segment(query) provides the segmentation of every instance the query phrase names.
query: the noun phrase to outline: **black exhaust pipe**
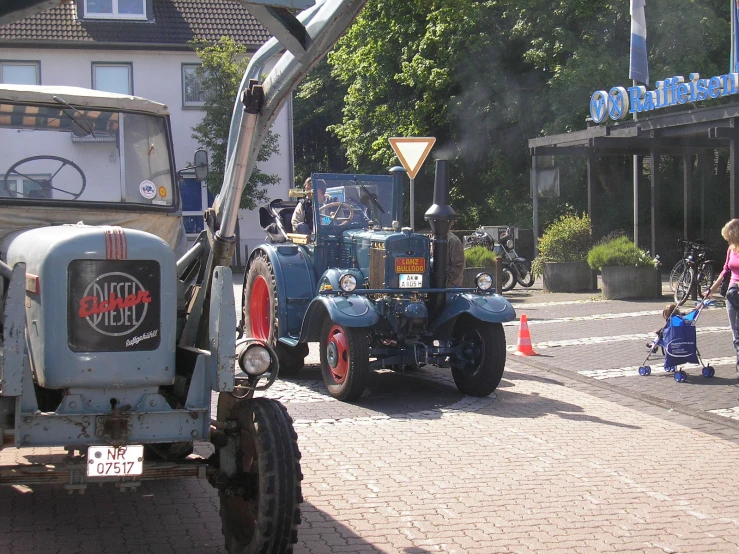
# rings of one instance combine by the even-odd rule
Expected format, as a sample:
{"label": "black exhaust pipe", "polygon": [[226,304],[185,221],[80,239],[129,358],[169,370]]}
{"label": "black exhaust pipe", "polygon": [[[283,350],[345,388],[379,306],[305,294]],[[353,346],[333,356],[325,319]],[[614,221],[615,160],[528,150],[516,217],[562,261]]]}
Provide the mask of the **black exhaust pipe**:
{"label": "black exhaust pipe", "polygon": [[[429,222],[433,235],[432,241],[434,254],[431,275],[431,287],[436,288],[446,288],[448,260],[448,242],[447,237],[453,221],[458,216],[449,204],[449,162],[445,159],[437,159],[435,172],[434,202],[424,215],[425,220]],[[434,316],[443,308],[446,298],[445,293],[432,293],[430,300],[430,311]]]}

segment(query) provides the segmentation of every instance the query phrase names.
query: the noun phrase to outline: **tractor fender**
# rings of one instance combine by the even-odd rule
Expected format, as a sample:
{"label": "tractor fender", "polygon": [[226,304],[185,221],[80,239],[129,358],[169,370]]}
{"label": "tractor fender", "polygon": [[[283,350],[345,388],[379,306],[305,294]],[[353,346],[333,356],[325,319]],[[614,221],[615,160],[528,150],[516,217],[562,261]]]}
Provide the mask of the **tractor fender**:
{"label": "tractor fender", "polygon": [[462,293],[454,296],[446,302],[439,316],[434,319],[430,326],[432,332],[447,323],[453,323],[461,314],[467,314],[481,321],[493,323],[502,323],[514,320],[516,316],[513,306],[503,296],[496,294],[486,296],[469,293]]}
{"label": "tractor fender", "polygon": [[320,331],[324,318],[328,318],[335,323],[347,327],[371,327],[379,321],[379,316],[372,301],[366,297],[357,295],[337,296],[319,295],[311,302],[305,315],[300,336],[299,342],[317,342],[320,338]]}
{"label": "tractor fender", "polygon": [[244,292],[246,288],[246,279],[252,262],[256,255],[261,253],[266,255],[273,268],[276,284],[278,307],[278,340],[286,339],[286,343],[294,345],[300,332],[303,317],[311,299],[315,298],[315,278],[312,260],[304,246],[287,243],[280,244],[261,244],[252,251],[244,274]]}

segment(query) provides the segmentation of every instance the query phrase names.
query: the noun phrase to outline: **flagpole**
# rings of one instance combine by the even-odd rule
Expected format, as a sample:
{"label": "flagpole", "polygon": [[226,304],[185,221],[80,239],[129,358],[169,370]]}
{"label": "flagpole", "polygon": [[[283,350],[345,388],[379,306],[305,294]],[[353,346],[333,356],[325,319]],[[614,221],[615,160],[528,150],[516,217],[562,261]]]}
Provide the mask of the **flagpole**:
{"label": "flagpole", "polygon": [[[633,158],[633,206],[634,216],[633,231],[634,235],[633,242],[638,249],[639,245],[639,191],[638,187],[639,181],[639,155],[634,153]],[[635,109],[633,116],[633,120],[637,126],[637,113]],[[637,86],[636,80],[632,80],[633,87]]]}

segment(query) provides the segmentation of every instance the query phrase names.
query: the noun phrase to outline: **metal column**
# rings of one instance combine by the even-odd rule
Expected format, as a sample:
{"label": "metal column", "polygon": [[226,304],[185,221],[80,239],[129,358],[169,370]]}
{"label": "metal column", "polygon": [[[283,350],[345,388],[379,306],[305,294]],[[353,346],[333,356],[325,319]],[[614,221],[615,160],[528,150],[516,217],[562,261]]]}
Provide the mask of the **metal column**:
{"label": "metal column", "polygon": [[657,247],[659,216],[659,196],[658,192],[659,180],[659,153],[657,149],[652,148],[650,153],[651,157],[651,254],[654,255],[657,253]]}
{"label": "metal column", "polygon": [[684,205],[683,214],[683,238],[690,241],[693,237],[691,221],[692,203],[692,154],[683,154],[683,168],[684,172],[683,181],[683,201]]}

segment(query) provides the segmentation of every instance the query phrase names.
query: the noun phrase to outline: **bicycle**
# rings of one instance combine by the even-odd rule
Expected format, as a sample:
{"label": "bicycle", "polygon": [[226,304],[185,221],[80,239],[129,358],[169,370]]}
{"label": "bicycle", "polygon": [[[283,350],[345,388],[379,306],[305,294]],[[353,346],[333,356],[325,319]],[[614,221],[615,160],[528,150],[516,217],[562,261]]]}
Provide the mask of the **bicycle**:
{"label": "bicycle", "polygon": [[676,282],[675,287],[674,300],[678,306],[683,305],[690,295],[694,295],[703,297],[713,283],[714,279],[714,274],[713,261],[706,259],[708,251],[703,243],[683,240],[684,252],[684,257],[681,261],[683,266],[683,270]]}

